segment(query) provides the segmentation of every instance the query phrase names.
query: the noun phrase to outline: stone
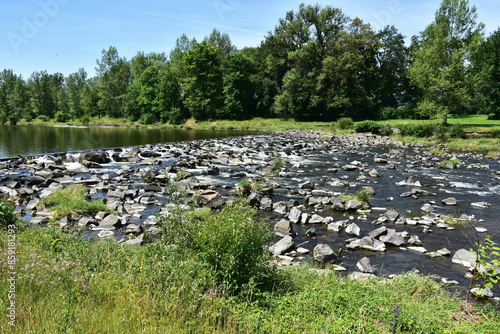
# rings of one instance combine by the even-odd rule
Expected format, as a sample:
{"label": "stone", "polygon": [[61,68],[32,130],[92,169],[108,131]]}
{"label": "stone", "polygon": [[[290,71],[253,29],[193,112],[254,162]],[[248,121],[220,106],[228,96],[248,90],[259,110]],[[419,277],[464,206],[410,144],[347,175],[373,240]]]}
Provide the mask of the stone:
{"label": "stone", "polygon": [[480,227],[475,227],[475,230],[479,233],[484,233],[488,231],[486,228]]}
{"label": "stone", "polygon": [[457,205],[457,201],[456,198],[452,197],[448,197],[450,198],[443,199],[442,202],[444,205],[453,206]]}
{"label": "stone", "polygon": [[311,224],[324,224],[326,221],[327,220],[323,217],[317,214],[313,214],[309,220],[308,223]]}
{"label": "stone", "polygon": [[359,270],[364,273],[373,273],[375,270],[372,266],[368,257],[362,257],[356,264],[356,265]]}
{"label": "stone", "polygon": [[370,232],[369,233],[368,235],[373,238],[375,239],[384,234],[387,233],[387,227],[383,226],[379,228]]}
{"label": "stone", "polygon": [[313,190],[314,188],[314,184],[310,181],[306,181],[302,183],[301,183],[298,185],[299,189]]}
{"label": "stone", "polygon": [[427,249],[423,247],[413,246],[409,246],[408,249],[416,252],[422,253],[426,253],[427,251]]}
{"label": "stone", "polygon": [[260,210],[269,211],[273,210],[272,209],[272,203],[273,203],[271,198],[267,197],[263,197],[260,202],[260,207],[259,205]]}
{"label": "stone", "polygon": [[254,207],[259,207],[261,203],[261,201],[263,197],[259,192],[252,192],[248,197],[247,199],[250,205]]}
{"label": "stone", "polygon": [[476,287],[472,289],[471,288],[471,293],[480,298],[488,299],[493,297],[494,295],[490,288],[485,287],[483,288]]}
{"label": "stone", "polygon": [[339,211],[345,211],[345,202],[344,200],[339,198],[334,197],[329,199],[332,204],[331,207],[332,210]]}
{"label": "stone", "polygon": [[213,190],[204,190],[197,198],[197,199],[202,205],[207,206],[212,209],[216,209],[221,207],[225,204],[225,200],[223,198],[221,194]]}
{"label": "stone", "polygon": [[363,203],[362,202],[355,199],[353,199],[348,201],[345,207],[345,210],[349,210],[348,211],[361,209],[363,207]]}
{"label": "stone", "polygon": [[288,209],[286,203],[281,201],[279,202],[273,203],[273,211],[279,214],[284,215],[286,214]]}
{"label": "stone", "polygon": [[348,277],[352,280],[368,279],[372,279],[376,278],[376,276],[370,273],[364,273],[356,271],[353,271]]}
{"label": "stone", "polygon": [[288,219],[291,220],[289,221],[295,224],[300,223],[302,211],[299,209],[295,207],[292,207],[288,215]]}
{"label": "stone", "polygon": [[348,234],[358,236],[360,235],[360,231],[361,231],[358,225],[354,223],[352,223],[346,227],[345,232]]}
{"label": "stone", "polygon": [[380,236],[379,240],[389,245],[399,247],[405,244],[405,242],[404,238],[400,235],[396,233],[393,234]]}
{"label": "stone", "polygon": [[88,151],[90,152],[85,152],[80,154],[79,159],[80,162],[84,161],[84,160],[97,163],[100,164],[105,164],[111,162],[111,160],[106,152],[102,151]]}
{"label": "stone", "polygon": [[308,229],[305,233],[306,236],[311,237],[315,236],[316,234],[316,228],[312,227]]}
{"label": "stone", "polygon": [[292,227],[291,222],[285,219],[282,219],[274,225],[274,230],[275,234],[276,234],[283,237],[289,235],[292,231]]}
{"label": "stone", "polygon": [[428,213],[434,212],[432,211],[434,210],[432,205],[428,203],[424,204],[421,208],[421,211]]}
{"label": "stone", "polygon": [[379,172],[377,170],[373,169],[371,169],[368,173],[370,177],[376,178],[380,176]]}
{"label": "stone", "polygon": [[449,251],[447,248],[444,248],[436,251],[439,255],[443,256],[447,256],[451,255],[450,249]]}
{"label": "stone", "polygon": [[111,215],[106,216],[103,220],[99,222],[99,227],[112,228],[112,227],[117,228],[123,226],[122,219],[118,216],[114,214],[109,214]]}
{"label": "stone", "polygon": [[129,239],[124,242],[124,244],[134,246],[141,246],[144,242],[144,234],[141,234],[135,238]]}
{"label": "stone", "polygon": [[480,208],[485,209],[490,207],[491,205],[490,203],[486,202],[473,202],[475,203],[471,203],[471,207],[472,206],[476,208]]}
{"label": "stone", "polygon": [[392,222],[396,221],[398,219],[399,215],[399,213],[394,210],[391,209],[384,213],[384,215],[386,218]]}
{"label": "stone", "polygon": [[338,232],[343,228],[344,228],[347,221],[345,219],[344,221],[340,221],[329,223],[327,229],[331,231]]}
{"label": "stone", "polygon": [[460,264],[469,268],[473,268],[475,265],[477,258],[476,254],[465,249],[458,249],[460,250],[456,251],[452,258],[452,263],[459,264]]}
{"label": "stone", "polygon": [[313,256],[315,260],[320,262],[325,263],[333,261],[337,259],[337,255],[329,245],[320,243],[320,244],[316,245],[313,251]]}
{"label": "stone", "polygon": [[270,247],[270,251],[275,255],[282,255],[293,248],[295,244],[293,238],[290,236],[285,236],[276,243]]}
{"label": "stone", "polygon": [[411,245],[415,245],[419,246],[424,244],[422,242],[417,235],[413,235],[409,237],[408,243]]}

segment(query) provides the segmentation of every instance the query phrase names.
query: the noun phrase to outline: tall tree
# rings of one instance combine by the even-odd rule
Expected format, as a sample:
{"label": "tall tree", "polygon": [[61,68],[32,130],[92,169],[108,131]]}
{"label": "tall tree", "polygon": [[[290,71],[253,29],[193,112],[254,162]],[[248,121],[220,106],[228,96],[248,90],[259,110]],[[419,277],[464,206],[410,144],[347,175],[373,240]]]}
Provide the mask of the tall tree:
{"label": "tall tree", "polygon": [[101,112],[110,117],[121,117],[123,114],[123,105],[127,88],[130,83],[131,73],[130,63],[125,59],[119,57],[117,49],[110,46],[108,50],[102,50],[102,56],[101,60],[97,60],[97,64],[96,71],[99,78],[99,87],[98,91],[99,99],[99,107]]}
{"label": "tall tree", "polygon": [[27,99],[25,83],[21,76],[14,74],[12,70],[5,70],[0,73],[0,124],[8,121],[12,124],[16,124],[19,119],[24,115],[27,105]]}
{"label": "tall tree", "polygon": [[476,22],[477,18],[476,6],[470,7],[468,0],[443,0],[433,22],[422,32],[415,48],[414,60],[409,73],[412,81],[424,94],[417,110],[432,117],[436,116],[436,109],[442,115],[443,124],[447,124],[447,115],[451,113],[464,111],[472,105],[472,83],[470,74],[472,56],[480,45],[483,38],[484,25]]}
{"label": "tall tree", "polygon": [[193,117],[197,120],[201,120],[216,119],[218,114],[221,112],[223,105],[223,78],[221,66],[222,60],[218,49],[210,43],[203,41],[197,45],[186,54],[184,59],[187,77],[184,80],[183,90],[184,89],[185,104]]}
{"label": "tall tree", "polygon": [[68,101],[69,113],[70,118],[75,119],[81,118],[85,113],[86,111],[84,107],[84,95],[88,89],[87,82],[87,75],[86,71],[81,67],[78,72],[70,74],[65,81],[67,101]]}
{"label": "tall tree", "polygon": [[474,69],[476,76],[476,84],[477,90],[476,99],[476,103],[481,112],[491,115],[493,119],[500,119],[500,29],[498,29],[490,35],[487,40],[482,43],[473,59]]}

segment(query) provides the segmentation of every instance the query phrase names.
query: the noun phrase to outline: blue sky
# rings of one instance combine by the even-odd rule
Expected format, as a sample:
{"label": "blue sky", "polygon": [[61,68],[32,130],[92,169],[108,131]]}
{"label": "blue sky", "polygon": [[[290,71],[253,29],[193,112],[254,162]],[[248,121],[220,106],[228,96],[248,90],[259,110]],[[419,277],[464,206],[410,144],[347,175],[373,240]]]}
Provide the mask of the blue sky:
{"label": "blue sky", "polygon": [[[67,75],[83,67],[92,77],[95,73],[96,60],[101,57],[102,50],[114,45],[121,56],[131,59],[138,51],[151,52],[169,52],[174,47],[176,39],[183,33],[201,40],[215,28],[230,35],[233,43],[239,48],[247,46],[258,46],[265,36],[289,10],[296,10],[302,2],[341,8],[351,18],[358,17],[371,24],[376,31],[389,24],[394,25],[408,38],[422,31],[433,19],[442,0],[339,0],[327,1],[317,0],[313,2],[289,0],[186,0],[182,1],[154,0],[22,0],[16,1],[2,0],[0,4],[0,70],[11,69],[27,78],[35,71],[46,70],[50,73],[60,72]],[[480,22],[485,22],[487,36],[499,27],[500,0],[470,0],[470,4],[477,7]]]}

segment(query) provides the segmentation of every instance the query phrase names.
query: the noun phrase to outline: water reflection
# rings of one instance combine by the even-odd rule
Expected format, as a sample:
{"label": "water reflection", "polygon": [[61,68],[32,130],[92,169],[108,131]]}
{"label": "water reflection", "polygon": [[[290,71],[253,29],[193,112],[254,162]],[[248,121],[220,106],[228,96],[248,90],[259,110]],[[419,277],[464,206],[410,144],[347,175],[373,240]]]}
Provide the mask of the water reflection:
{"label": "water reflection", "polygon": [[249,134],[256,132],[237,130],[197,130],[175,129],[161,129],[101,127],[78,128],[72,127],[55,127],[32,125],[20,125],[16,126],[0,125],[0,158],[4,158],[19,155],[31,155],[47,153],[62,152],[114,147],[141,145],[155,143],[201,139]]}

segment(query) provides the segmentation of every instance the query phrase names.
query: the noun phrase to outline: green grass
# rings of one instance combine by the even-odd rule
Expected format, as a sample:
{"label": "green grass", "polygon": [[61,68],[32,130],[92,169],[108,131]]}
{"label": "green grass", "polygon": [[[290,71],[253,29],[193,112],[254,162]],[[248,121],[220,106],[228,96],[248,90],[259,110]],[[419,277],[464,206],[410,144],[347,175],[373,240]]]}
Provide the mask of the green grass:
{"label": "green grass", "polygon": [[[253,218],[252,210],[236,201],[217,213],[206,209],[181,211],[164,218],[165,239],[139,248],[110,242],[86,243],[76,231],[53,227],[16,230],[16,323],[11,327],[6,316],[0,317],[0,333],[486,333],[497,333],[500,329],[499,310],[488,304],[469,305],[475,312],[472,317],[461,312],[462,301],[446,292],[441,286],[427,277],[408,274],[389,280],[383,278],[353,281],[332,271],[319,272],[307,264],[296,267],[272,268],[262,256],[262,243],[268,235]],[[0,268],[8,265],[8,236],[3,230],[0,234]],[[8,284],[0,284],[0,309],[7,310]],[[0,274],[3,283],[10,277],[4,269]],[[237,283],[240,289],[230,289]]]}
{"label": "green grass", "polygon": [[51,214],[57,219],[70,215],[94,214],[101,211],[110,212],[114,212],[109,208],[100,200],[93,200],[91,201],[87,200],[87,188],[83,185],[72,185],[68,187],[58,190],[41,201],[40,205],[52,208]]}

